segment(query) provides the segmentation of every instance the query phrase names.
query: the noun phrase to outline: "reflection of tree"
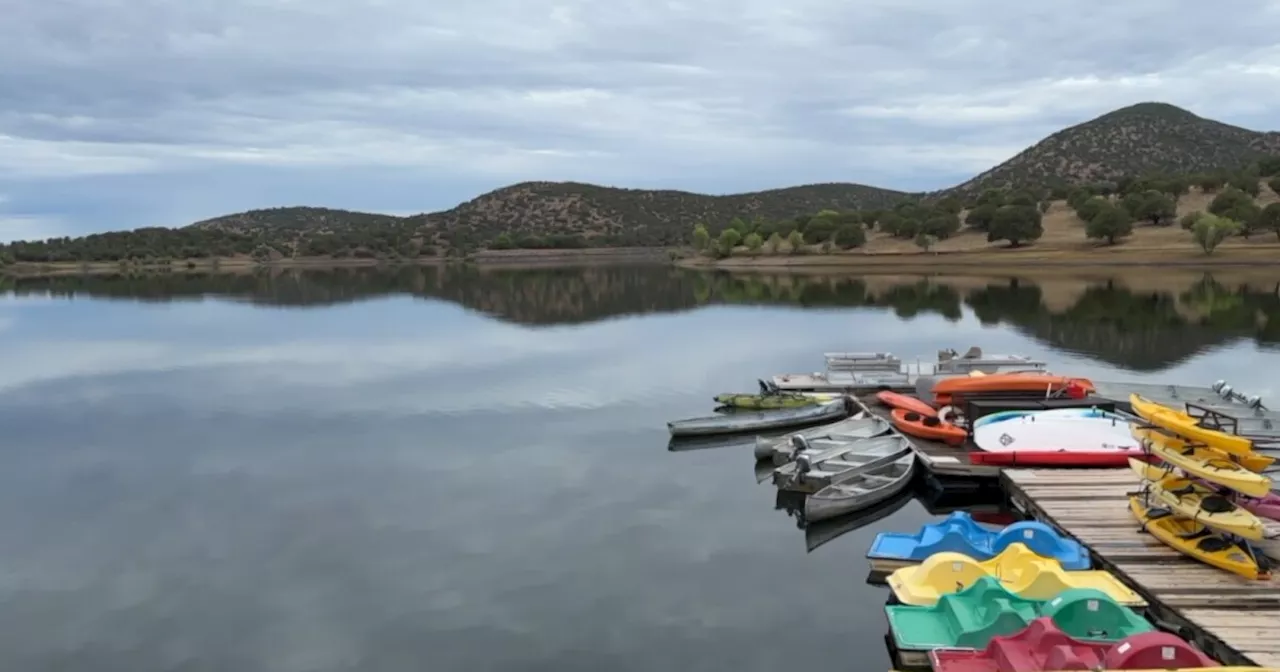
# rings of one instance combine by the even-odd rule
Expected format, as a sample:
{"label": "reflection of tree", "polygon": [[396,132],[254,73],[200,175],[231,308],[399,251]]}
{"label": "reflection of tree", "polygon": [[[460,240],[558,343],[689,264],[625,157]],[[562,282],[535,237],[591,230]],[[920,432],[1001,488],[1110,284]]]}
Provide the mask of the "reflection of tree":
{"label": "reflection of tree", "polygon": [[[708,304],[740,304],[886,308],[905,320],[923,314],[937,314],[954,321],[962,318],[962,292],[944,279],[910,279],[874,289],[859,277],[750,274],[688,271],[650,264],[523,270],[484,269],[473,266],[258,270],[250,273],[175,273],[151,275],[60,276],[40,278],[0,277],[0,288],[16,293],[155,301],[193,300],[212,295],[269,306],[322,306],[396,294],[446,300],[513,322],[532,325],[588,322],[622,315],[685,310]],[[1248,286],[1228,287],[1206,275],[1190,287],[1137,293],[1117,283],[1103,282],[1087,287],[1069,309],[1054,313],[1046,307],[1039,285],[1023,280],[1001,280],[963,294],[963,301],[985,325],[1005,323],[1053,347],[1091,356],[1121,366],[1146,370],[1162,369],[1208,348],[1236,338],[1252,338],[1262,345],[1280,347],[1280,284],[1261,291]]]}

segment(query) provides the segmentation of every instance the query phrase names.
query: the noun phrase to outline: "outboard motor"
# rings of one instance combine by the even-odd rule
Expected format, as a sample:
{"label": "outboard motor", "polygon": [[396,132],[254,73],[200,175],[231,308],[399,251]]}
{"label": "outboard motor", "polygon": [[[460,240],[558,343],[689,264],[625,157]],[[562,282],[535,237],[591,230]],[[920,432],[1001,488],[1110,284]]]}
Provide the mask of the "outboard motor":
{"label": "outboard motor", "polygon": [[1224,384],[1218,391],[1221,397],[1227,400],[1233,400],[1233,388],[1229,385]]}
{"label": "outboard motor", "polygon": [[1247,406],[1253,409],[1259,409],[1262,407],[1262,403],[1261,398],[1257,395],[1250,395],[1244,400]]}
{"label": "outboard motor", "polygon": [[810,453],[804,452],[800,452],[795,459],[797,473],[801,474],[810,472],[812,468],[812,458]]}
{"label": "outboard motor", "polygon": [[1220,392],[1223,387],[1226,386],[1225,380],[1217,380],[1211,385],[1211,389],[1216,392]]}

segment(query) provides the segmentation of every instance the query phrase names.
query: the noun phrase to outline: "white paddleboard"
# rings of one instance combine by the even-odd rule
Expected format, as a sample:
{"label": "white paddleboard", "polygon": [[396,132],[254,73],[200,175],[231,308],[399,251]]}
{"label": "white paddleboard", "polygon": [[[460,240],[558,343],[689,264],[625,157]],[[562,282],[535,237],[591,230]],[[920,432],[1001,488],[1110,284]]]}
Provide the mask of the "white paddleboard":
{"label": "white paddleboard", "polygon": [[1064,408],[1060,409],[1024,410],[999,411],[978,418],[972,425],[975,429],[984,425],[1016,418],[1034,415],[1039,418],[1051,417],[1094,418],[1103,417],[1112,419],[1125,420],[1122,416],[1114,414],[1095,408]]}
{"label": "white paddleboard", "polygon": [[1129,422],[1112,418],[1059,414],[1044,415],[1036,414],[1007,419],[976,427],[973,431],[973,440],[978,447],[989,452],[1038,451],[1056,451],[1081,452],[1140,449],[1140,442],[1131,435]]}

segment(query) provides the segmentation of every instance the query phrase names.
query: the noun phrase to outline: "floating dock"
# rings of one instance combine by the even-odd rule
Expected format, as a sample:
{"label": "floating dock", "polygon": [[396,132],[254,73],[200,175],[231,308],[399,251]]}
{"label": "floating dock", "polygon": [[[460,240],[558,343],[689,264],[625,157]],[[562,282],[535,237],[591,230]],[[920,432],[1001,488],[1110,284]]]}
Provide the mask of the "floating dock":
{"label": "floating dock", "polygon": [[1251,665],[1280,668],[1280,578],[1269,581],[1249,580],[1187,558],[1143,531],[1128,509],[1128,494],[1140,488],[1137,476],[1130,469],[1004,469],[1000,479],[1015,509],[1077,539],[1090,550],[1098,567],[1110,571],[1149,602],[1148,613],[1157,623],[1171,630],[1226,665]]}

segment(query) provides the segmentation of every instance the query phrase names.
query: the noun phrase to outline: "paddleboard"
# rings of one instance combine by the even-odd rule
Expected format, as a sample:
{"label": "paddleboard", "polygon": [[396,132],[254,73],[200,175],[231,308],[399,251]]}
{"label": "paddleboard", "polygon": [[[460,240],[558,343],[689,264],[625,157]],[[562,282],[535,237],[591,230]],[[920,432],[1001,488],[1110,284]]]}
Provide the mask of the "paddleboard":
{"label": "paddleboard", "polygon": [[1078,416],[1056,413],[1051,415],[1024,415],[982,425],[973,429],[973,441],[982,450],[969,453],[972,461],[983,464],[1042,466],[1057,465],[1088,466],[1125,466],[1129,457],[1141,457],[1144,453],[1140,441],[1131,434],[1128,422],[1107,416]]}
{"label": "paddleboard", "polygon": [[1030,415],[1038,417],[1103,417],[1124,420],[1123,416],[1092,408],[1064,408],[1060,409],[1029,409],[1001,411],[983,416],[972,423],[973,429],[984,425]]}

